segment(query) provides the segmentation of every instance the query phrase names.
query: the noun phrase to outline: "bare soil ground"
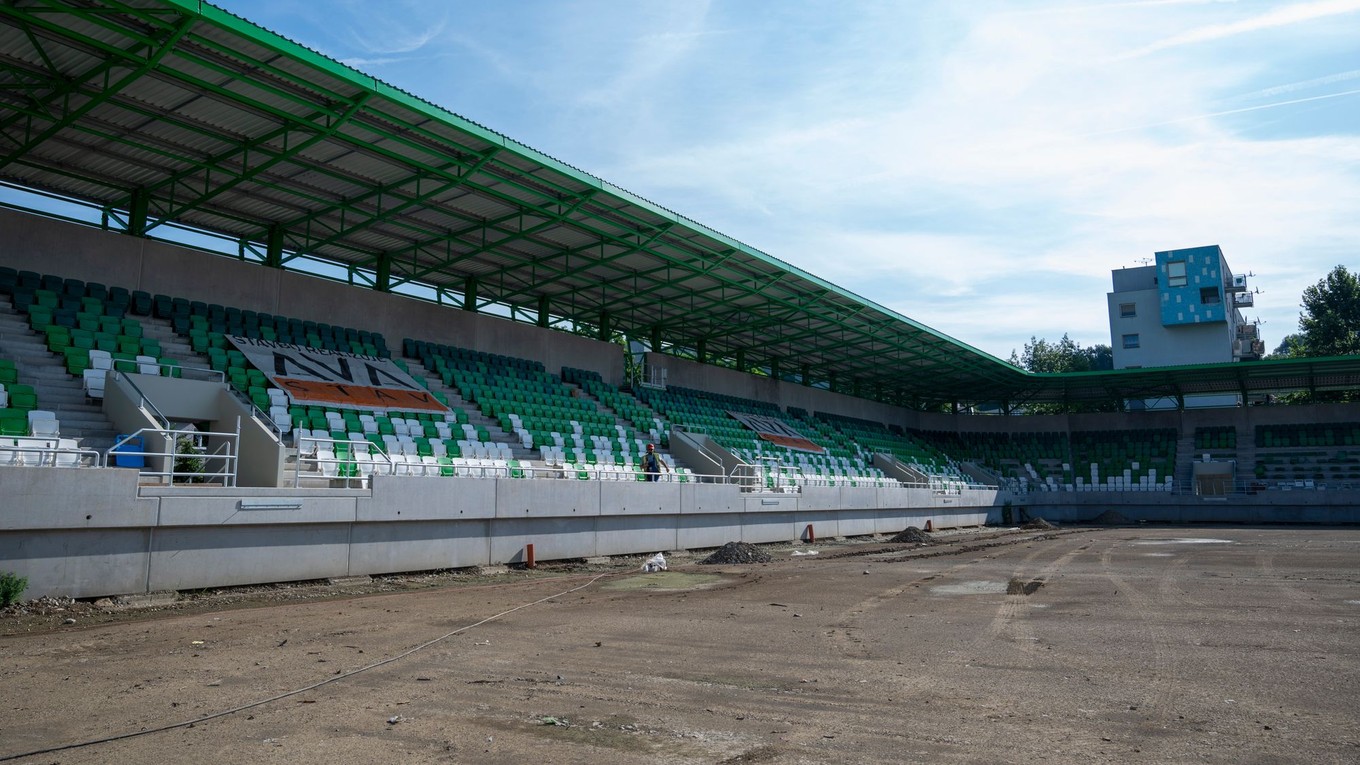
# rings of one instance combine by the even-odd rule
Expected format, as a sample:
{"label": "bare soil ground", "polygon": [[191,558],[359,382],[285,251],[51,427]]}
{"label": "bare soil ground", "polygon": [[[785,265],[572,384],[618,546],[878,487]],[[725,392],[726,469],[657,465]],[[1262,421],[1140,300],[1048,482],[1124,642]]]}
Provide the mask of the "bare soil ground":
{"label": "bare soil ground", "polygon": [[490,577],[451,572],[383,579],[355,589],[308,585],[201,593],[168,609],[128,611],[85,603],[45,603],[0,615],[0,762],[51,763],[160,762],[399,763],[595,763],[1058,762],[1354,763],[1360,760],[1360,537],[1357,529],[1140,528],[936,535],[934,546],[851,543],[764,547],[776,560],[758,565],[698,565],[703,556],[670,557],[670,572],[640,574],[641,557],[604,568],[565,564]]}

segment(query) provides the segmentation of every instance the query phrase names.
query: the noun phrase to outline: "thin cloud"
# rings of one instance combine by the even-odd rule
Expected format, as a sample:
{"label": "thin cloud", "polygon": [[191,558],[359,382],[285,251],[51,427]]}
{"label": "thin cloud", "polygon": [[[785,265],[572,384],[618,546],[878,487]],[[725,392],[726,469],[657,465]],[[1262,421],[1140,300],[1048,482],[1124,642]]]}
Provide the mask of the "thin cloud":
{"label": "thin cloud", "polygon": [[1106,135],[1128,132],[1139,131],[1182,123],[1199,121],[1216,117],[1257,111],[1317,101],[1327,100],[1360,94],[1360,89],[1345,91],[1251,106],[1177,118],[1163,121],[1087,134],[1091,136]]}
{"label": "thin cloud", "polygon": [[1254,100],[1260,98],[1269,98],[1296,92],[1354,80],[1360,79],[1360,69],[1357,69],[1280,85],[1237,95],[1225,100],[1229,102]]}
{"label": "thin cloud", "polygon": [[1287,5],[1263,14],[1234,22],[1201,27],[1163,39],[1127,54],[1130,59],[1172,48],[1214,41],[1344,14],[1360,11],[1360,0],[1322,0],[1318,2]]}

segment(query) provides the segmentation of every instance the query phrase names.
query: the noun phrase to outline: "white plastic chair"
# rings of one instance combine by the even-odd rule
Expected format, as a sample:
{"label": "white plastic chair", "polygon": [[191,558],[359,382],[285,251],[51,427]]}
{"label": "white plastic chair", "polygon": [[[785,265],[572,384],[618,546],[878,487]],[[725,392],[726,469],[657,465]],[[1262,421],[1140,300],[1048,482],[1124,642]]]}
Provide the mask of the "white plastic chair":
{"label": "white plastic chair", "polygon": [[15,439],[6,437],[7,438],[0,438],[0,466],[14,466],[23,465],[22,454],[12,447],[16,445]]}
{"label": "white plastic chair", "polygon": [[110,352],[92,348],[89,352],[90,367],[93,369],[104,370],[112,370],[112,356]]}
{"label": "white plastic chair", "polygon": [[30,435],[37,437],[55,437],[59,435],[60,425],[54,412],[43,410],[30,410],[28,414],[28,419]]}
{"label": "white plastic chair", "polygon": [[53,455],[54,463],[54,467],[79,467],[80,456],[77,451],[79,447],[77,439],[58,439],[58,445],[59,451]]}
{"label": "white plastic chair", "polygon": [[[91,368],[83,371],[82,376],[82,383],[85,395],[88,399],[102,399],[105,394],[105,387],[107,370],[103,369],[95,369]],[[1,402],[0,407],[5,406]]]}
{"label": "white plastic chair", "polygon": [[161,370],[159,363],[155,357],[144,355],[137,355],[136,360],[139,373],[147,375],[159,375]]}
{"label": "white plastic chair", "polygon": [[270,412],[271,419],[279,430],[281,434],[288,434],[292,429],[292,419],[287,407],[279,406],[276,405],[271,407]]}
{"label": "white plastic chair", "polygon": [[337,466],[335,454],[333,450],[329,448],[318,448],[316,454],[316,459],[319,471],[326,477],[335,477],[337,474]]}

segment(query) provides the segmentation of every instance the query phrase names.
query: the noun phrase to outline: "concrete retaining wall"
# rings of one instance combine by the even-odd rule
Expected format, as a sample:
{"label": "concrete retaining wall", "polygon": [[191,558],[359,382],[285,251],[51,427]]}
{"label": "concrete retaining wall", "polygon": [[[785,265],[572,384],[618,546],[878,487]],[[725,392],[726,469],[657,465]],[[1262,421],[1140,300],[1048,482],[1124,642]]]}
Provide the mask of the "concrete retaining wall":
{"label": "concrete retaining wall", "polygon": [[1235,495],[1225,498],[1204,498],[1188,495],[1130,492],[1057,493],[1032,495],[1023,503],[1016,503],[1032,517],[1038,516],[1057,523],[1084,523],[1110,510],[1116,511],[1132,522],[1165,523],[1227,523],[1260,524],[1297,523],[1332,525],[1350,525],[1360,523],[1360,491],[1271,490],[1249,495]]}
{"label": "concrete retaining wall", "polygon": [[984,525],[1000,497],[989,490],[944,497],[923,489],[811,488],[804,494],[744,494],[733,485],[554,480],[399,477],[377,477],[371,490],[202,487],[138,487],[136,471],[2,467],[0,479],[7,500],[0,507],[0,569],[29,578],[28,598],[46,595],[85,597],[522,562],[526,544],[534,544],[537,559],[544,560],[714,547],[733,541],[764,543],[804,539],[809,525],[818,538],[890,533],[929,521],[937,528]]}

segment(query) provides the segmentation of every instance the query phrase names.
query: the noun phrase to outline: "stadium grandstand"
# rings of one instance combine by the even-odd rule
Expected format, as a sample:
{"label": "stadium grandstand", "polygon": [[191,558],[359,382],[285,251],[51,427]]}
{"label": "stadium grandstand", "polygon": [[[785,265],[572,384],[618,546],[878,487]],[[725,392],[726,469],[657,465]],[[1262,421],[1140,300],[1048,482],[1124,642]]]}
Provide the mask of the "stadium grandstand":
{"label": "stadium grandstand", "polygon": [[[0,6],[0,231],[0,568],[29,578],[31,593],[81,597],[459,567],[800,539],[1015,522],[1027,516],[1081,522],[1113,508],[1130,520],[1355,523],[1360,499],[1360,406],[1347,404],[1096,412],[1120,401],[1230,392],[1252,402],[1272,393],[1360,389],[1360,358],[1342,357],[1066,374],[1031,374],[646,200],[208,4],[189,0],[58,1]],[[655,482],[642,468],[649,443],[667,463]],[[1090,413],[1027,415],[1027,406],[1056,403]]]}

